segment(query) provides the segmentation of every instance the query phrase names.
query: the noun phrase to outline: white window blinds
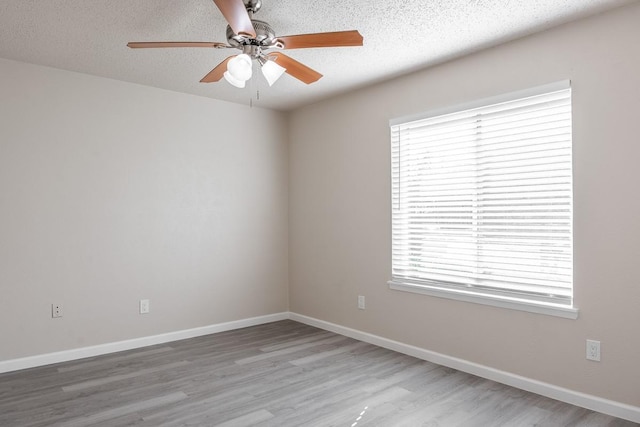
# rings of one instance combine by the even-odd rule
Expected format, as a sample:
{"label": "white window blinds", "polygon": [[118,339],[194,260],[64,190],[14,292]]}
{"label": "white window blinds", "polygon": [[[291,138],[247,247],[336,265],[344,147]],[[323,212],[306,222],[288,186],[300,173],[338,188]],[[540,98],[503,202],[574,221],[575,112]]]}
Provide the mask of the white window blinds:
{"label": "white window blinds", "polygon": [[391,125],[392,187],[392,282],[512,300],[564,306],[572,306],[572,147],[571,90],[567,83],[564,88],[456,112]]}

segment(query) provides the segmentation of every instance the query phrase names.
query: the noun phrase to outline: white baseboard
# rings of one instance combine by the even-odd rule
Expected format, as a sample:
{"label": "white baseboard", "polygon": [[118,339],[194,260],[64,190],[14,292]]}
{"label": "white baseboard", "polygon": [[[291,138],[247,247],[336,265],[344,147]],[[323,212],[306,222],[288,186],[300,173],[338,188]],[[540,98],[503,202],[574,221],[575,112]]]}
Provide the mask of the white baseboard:
{"label": "white baseboard", "polygon": [[0,373],[8,372],[74,360],[128,350],[201,336],[273,322],[288,319],[289,312],[278,313],[233,321],[201,327],[122,341],[74,349],[4,361],[0,361]]}
{"label": "white baseboard", "polygon": [[630,421],[640,423],[640,407],[630,405],[579,392],[499,370],[465,360],[449,356],[371,334],[328,322],[295,313],[290,313],[290,319],[385,348],[481,377],[557,400]]}

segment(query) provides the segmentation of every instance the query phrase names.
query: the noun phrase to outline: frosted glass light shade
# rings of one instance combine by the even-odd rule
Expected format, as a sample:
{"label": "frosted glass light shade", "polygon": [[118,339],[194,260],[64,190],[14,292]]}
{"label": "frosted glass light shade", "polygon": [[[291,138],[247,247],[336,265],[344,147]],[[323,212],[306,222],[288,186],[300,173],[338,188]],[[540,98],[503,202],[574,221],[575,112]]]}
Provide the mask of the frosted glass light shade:
{"label": "frosted glass light shade", "polygon": [[223,76],[227,82],[228,82],[232,85],[239,88],[244,88],[245,86],[245,82],[246,81],[237,79],[230,74],[227,70],[223,75]]}
{"label": "frosted glass light shade", "polygon": [[233,85],[240,88],[245,87],[245,82],[251,78],[252,74],[252,59],[246,54],[240,54],[230,60],[227,65],[227,70],[223,75],[228,82]]}
{"label": "frosted glass light shade", "polygon": [[262,66],[261,70],[270,87],[282,76],[286,69],[277,64],[273,61],[267,60]]}

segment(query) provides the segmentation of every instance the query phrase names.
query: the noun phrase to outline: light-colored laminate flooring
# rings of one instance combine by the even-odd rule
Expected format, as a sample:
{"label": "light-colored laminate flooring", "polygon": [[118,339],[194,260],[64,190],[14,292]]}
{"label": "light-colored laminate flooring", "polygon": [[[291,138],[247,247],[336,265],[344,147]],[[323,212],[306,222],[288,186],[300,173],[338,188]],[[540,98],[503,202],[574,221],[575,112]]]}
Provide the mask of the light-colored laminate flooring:
{"label": "light-colored laminate flooring", "polygon": [[226,427],[265,426],[342,426],[346,427],[379,426],[621,426],[632,426],[636,424],[549,399],[349,338],[292,321],[283,321],[134,350],[0,375],[0,426],[221,426]]}

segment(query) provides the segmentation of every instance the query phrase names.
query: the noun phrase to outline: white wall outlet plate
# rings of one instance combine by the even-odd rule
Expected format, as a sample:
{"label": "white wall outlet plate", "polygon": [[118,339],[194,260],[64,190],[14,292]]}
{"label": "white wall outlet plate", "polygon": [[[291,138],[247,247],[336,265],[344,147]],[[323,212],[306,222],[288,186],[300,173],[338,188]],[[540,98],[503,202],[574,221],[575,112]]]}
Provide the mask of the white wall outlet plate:
{"label": "white wall outlet plate", "polygon": [[61,318],[63,315],[63,308],[61,303],[55,303],[51,305],[52,311],[51,313],[52,317],[53,318]]}
{"label": "white wall outlet plate", "polygon": [[365,308],[365,296],[358,296],[358,309],[360,309],[364,310]]}
{"label": "white wall outlet plate", "polygon": [[600,347],[600,341],[591,340],[587,340],[586,343],[586,357],[588,360],[597,361],[599,362],[601,360]]}
{"label": "white wall outlet plate", "polygon": [[139,303],[139,310],[140,314],[146,314],[150,312],[150,301],[147,299],[141,299]]}

